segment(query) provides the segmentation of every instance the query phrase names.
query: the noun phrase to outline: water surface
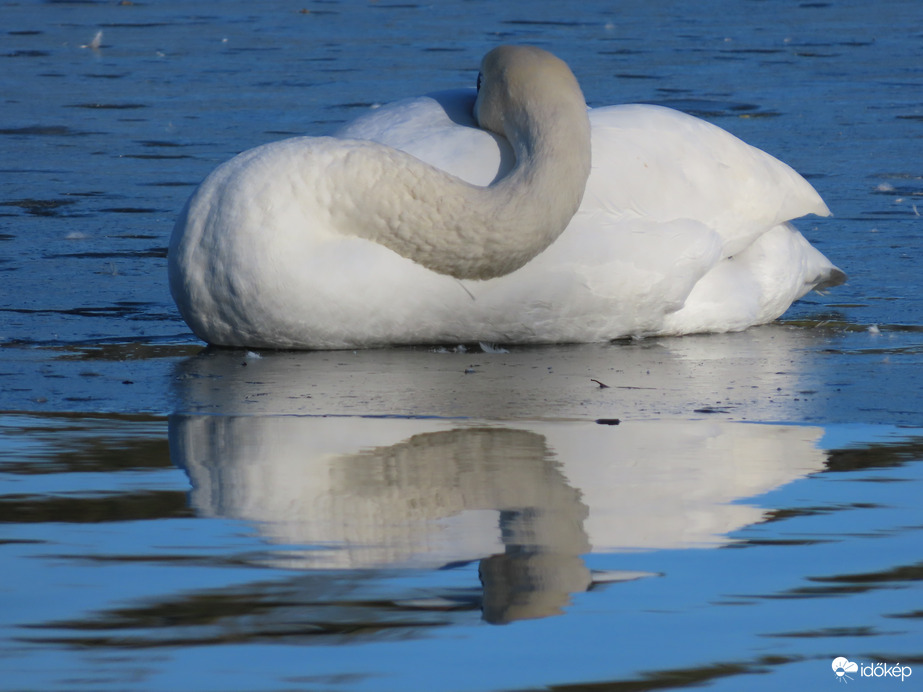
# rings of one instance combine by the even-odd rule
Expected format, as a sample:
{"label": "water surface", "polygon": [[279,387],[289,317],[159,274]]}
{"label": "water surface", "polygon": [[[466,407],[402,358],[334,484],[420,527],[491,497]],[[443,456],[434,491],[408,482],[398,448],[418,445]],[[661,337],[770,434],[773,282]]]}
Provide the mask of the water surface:
{"label": "water surface", "polygon": [[[316,0],[304,3],[34,2],[4,4],[0,47],[0,464],[0,690],[478,690],[817,689],[836,684],[831,659],[910,665],[918,675],[907,680],[853,680],[865,689],[911,688],[922,680],[920,509],[923,449],[921,275],[923,96],[923,16],[913,0],[822,2],[515,2],[459,1],[434,4]],[[473,85],[480,56],[499,42],[530,42],[551,49],[570,62],[591,105],[638,101],[669,105],[710,120],[793,165],[819,189],[835,216],[799,222],[805,235],[851,276],[827,296],[809,295],[777,323],[738,334],[486,352],[476,346],[301,354],[202,350],[171,304],[166,281],[166,246],[176,213],[202,176],[240,150],[291,135],[324,134],[377,104],[429,91]]]}

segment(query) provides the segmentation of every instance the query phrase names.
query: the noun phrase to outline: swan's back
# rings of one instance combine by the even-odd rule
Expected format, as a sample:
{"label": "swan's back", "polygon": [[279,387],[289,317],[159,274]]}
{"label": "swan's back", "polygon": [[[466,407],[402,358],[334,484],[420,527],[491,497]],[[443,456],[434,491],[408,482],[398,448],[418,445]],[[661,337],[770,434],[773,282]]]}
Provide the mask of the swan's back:
{"label": "swan's back", "polygon": [[[734,255],[772,226],[810,214],[829,216],[829,210],[815,189],[791,167],[712,124],[675,110],[651,105],[633,104],[589,109],[594,163],[581,212],[600,212],[617,219],[638,218],[661,222],[692,218],[707,225],[722,237],[725,255]],[[515,160],[505,140],[477,128],[471,112],[475,92],[468,90],[452,90],[394,103],[361,117],[337,131],[338,137],[374,140],[401,149],[475,184],[486,184],[505,173]]]}
{"label": "swan's back", "polygon": [[[507,304],[533,326],[516,330],[515,320],[496,318],[489,338],[530,341],[594,341],[630,335],[669,334],[737,330],[778,318],[793,302],[814,288],[822,289],[842,282],[846,276],[808,243],[789,221],[808,214],[829,216],[829,210],[814,188],[789,166],[714,125],[671,109],[649,105],[627,105],[589,109],[594,164],[581,207],[564,234],[548,249],[510,277],[465,285],[482,306]],[[475,93],[470,90],[453,90],[399,102],[369,113],[340,130],[337,136],[368,138],[397,147],[479,185],[502,175],[513,157],[505,141],[477,128],[470,114]]]}

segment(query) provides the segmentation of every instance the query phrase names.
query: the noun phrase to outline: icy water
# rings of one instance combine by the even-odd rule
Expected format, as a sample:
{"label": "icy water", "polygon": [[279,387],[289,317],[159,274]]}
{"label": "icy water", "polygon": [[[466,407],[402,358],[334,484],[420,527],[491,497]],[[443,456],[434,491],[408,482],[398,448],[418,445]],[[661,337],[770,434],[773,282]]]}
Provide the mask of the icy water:
{"label": "icy water", "polygon": [[[920,689],[923,685],[923,400],[923,271],[923,11],[917,1],[497,2],[60,2],[0,5],[0,628],[0,690],[662,690],[695,687],[718,690]],[[591,105],[639,101],[666,104],[710,120],[790,163],[816,186],[836,216],[799,222],[804,233],[851,277],[827,296],[810,295],[777,323],[737,334],[489,352],[427,348],[304,354],[203,350],[179,318],[167,292],[165,255],[174,217],[200,178],[241,149],[290,135],[324,134],[379,102],[473,83],[481,54],[499,42],[530,42],[549,48],[571,63]],[[838,677],[831,662],[841,656],[858,665]]]}

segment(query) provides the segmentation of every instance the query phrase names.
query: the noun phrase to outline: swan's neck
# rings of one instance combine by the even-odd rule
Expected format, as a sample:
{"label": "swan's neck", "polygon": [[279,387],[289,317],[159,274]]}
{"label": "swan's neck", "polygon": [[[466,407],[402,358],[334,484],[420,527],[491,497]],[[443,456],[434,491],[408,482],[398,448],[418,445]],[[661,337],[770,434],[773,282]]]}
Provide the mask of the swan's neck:
{"label": "swan's neck", "polygon": [[578,88],[576,97],[563,98],[506,115],[503,128],[516,153],[517,163],[508,175],[488,187],[476,187],[436,169],[404,153],[369,142],[355,142],[334,168],[338,179],[354,192],[353,200],[338,225],[342,231],[373,240],[437,272],[467,279],[487,279],[513,272],[541,252],[563,232],[580,205],[590,168],[590,127],[585,105]]}

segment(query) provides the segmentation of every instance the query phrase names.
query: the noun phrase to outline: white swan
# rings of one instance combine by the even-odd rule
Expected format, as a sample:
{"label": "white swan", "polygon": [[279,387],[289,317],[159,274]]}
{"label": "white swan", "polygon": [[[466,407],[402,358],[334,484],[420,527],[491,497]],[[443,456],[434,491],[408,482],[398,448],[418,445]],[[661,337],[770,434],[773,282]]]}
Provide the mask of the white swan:
{"label": "white swan", "polygon": [[788,221],[809,213],[830,214],[813,188],[789,167],[710,124],[666,108],[633,105],[587,110],[578,83],[564,63],[538,48],[502,46],[489,52],[482,62],[478,88],[407,100],[374,111],[329,138],[295,138],[249,150],[216,169],[193,194],[176,223],[169,249],[170,288],[182,316],[199,338],[216,345],[283,348],[352,348],[396,344],[487,341],[509,343],[590,342],[627,336],[738,330],[775,319],[805,292],[840,283],[846,276],[812,247]]}

